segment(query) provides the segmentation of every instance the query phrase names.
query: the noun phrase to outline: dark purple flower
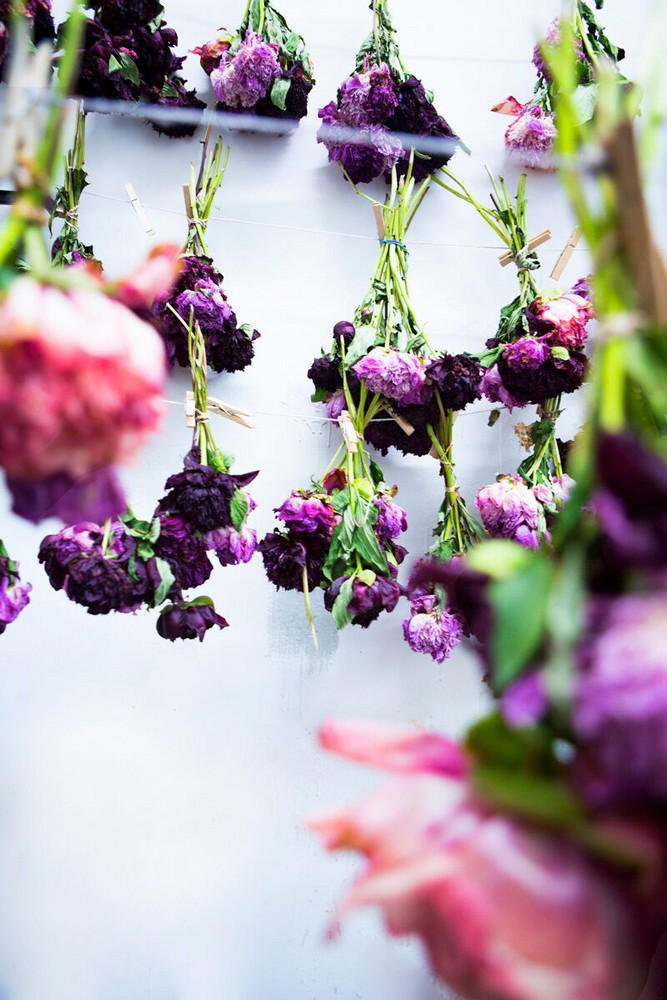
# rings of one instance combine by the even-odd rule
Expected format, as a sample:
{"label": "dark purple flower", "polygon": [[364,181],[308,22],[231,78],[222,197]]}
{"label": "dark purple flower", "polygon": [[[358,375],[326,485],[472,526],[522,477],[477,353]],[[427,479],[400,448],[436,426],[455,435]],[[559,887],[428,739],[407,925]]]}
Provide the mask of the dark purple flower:
{"label": "dark purple flower", "polygon": [[84,522],[64,528],[59,533],[43,538],[39,551],[39,560],[43,565],[54,590],[64,589],[69,599],[87,608],[89,615],[107,614],[113,611],[124,613],[134,611],[145,602],[150,603],[154,589],[154,582],[147,566],[136,555],[136,542],[126,531],[122,522],[111,522],[106,548],[104,544],[105,529],[96,524]]}
{"label": "dark purple flower", "polygon": [[[454,154],[460,141],[445,119],[441,117],[427,95],[423,83],[414,76],[410,76],[398,86],[398,103],[393,115],[384,123],[391,132],[408,133],[436,138],[443,140],[443,148],[441,152],[426,154],[420,153],[415,155],[413,162],[413,175],[417,180],[421,180],[447,164]],[[406,173],[409,161],[409,151],[405,150],[402,155],[398,164],[398,173]]]}
{"label": "dark purple flower", "polygon": [[[187,89],[182,77],[174,76],[164,86],[160,95],[155,103],[160,107],[181,109],[192,111],[202,111],[206,108],[206,104],[198,98],[194,89]],[[171,138],[183,138],[193,135],[197,128],[197,123],[192,121],[173,121],[151,120],[150,124],[155,131]]]}
{"label": "dark purple flower", "polygon": [[254,357],[254,341],[260,337],[258,332],[238,325],[236,316],[222,287],[222,275],[214,266],[211,258],[192,255],[183,258],[181,271],[177,281],[166,297],[156,300],[152,312],[153,320],[164,340],[170,364],[176,364],[189,369],[188,339],[187,330],[170,309],[170,304],[188,324],[191,313],[195,322],[199,324],[204,338],[208,364],[215,371],[237,372],[248,366]]}
{"label": "dark purple flower", "polygon": [[354,324],[349,321],[343,320],[336,323],[333,329],[333,336],[336,343],[342,341],[345,348],[348,348],[354,338],[356,331]]}
{"label": "dark purple flower", "polygon": [[323,390],[330,393],[335,392],[343,387],[343,380],[340,369],[340,363],[336,360],[332,360],[325,356],[315,359],[307,373],[308,378],[312,381],[316,390]]}
{"label": "dark purple flower", "polygon": [[227,473],[218,472],[206,465],[199,465],[194,467],[190,467],[170,477],[164,486],[168,492],[158,505],[158,513],[162,512],[180,515],[196,530],[204,534],[231,524],[231,502],[236,489],[235,479]]}
{"label": "dark purple flower", "polygon": [[371,421],[367,426],[365,433],[365,440],[385,456],[392,447],[406,455],[425,456],[431,451],[433,444],[427,430],[428,425],[437,426],[440,416],[436,401],[422,405],[394,406],[394,412],[411,426],[413,433],[408,433],[400,424],[383,413],[379,419]]}
{"label": "dark purple flower", "polygon": [[[36,45],[43,41],[53,41],[55,37],[55,28],[51,10],[51,0],[26,0],[24,7],[16,9],[18,14],[27,20],[33,42]],[[5,57],[9,46],[11,21],[13,6],[11,0],[0,0],[0,74],[1,74]]]}
{"label": "dark purple flower", "polygon": [[198,639],[203,642],[206,632],[215,626],[221,629],[228,627],[228,623],[223,617],[216,613],[213,603],[207,598],[200,598],[193,602],[167,605],[160,614],[156,626],[158,633],[161,637],[173,642],[177,639]]}
{"label": "dark purple flower", "polygon": [[[348,606],[348,610],[352,617],[352,623],[367,629],[385,609],[388,613],[394,610],[401,595],[401,588],[394,580],[390,580],[382,576],[377,576],[371,585],[357,578],[354,582],[352,590],[352,597]],[[347,578],[342,576],[332,583],[325,593],[324,598],[324,603],[327,610],[331,611],[343,585]]]}
{"label": "dark purple flower", "polygon": [[438,390],[445,409],[457,411],[462,410],[471,403],[481,398],[480,386],[482,379],[483,371],[478,360],[466,354],[451,355],[447,354],[430,363],[426,370],[427,377]]}
{"label": "dark purple flower", "polygon": [[159,513],[160,533],[154,545],[156,556],[165,559],[174,574],[176,587],[179,592],[200,586],[210,577],[213,567],[207,555],[206,543],[194,533],[191,524],[180,517],[167,513]]}
{"label": "dark purple flower", "polygon": [[323,582],[323,568],[326,557],[326,549],[312,544],[307,546],[291,533],[271,532],[256,546],[261,553],[267,578],[279,589],[292,590],[303,590],[303,567],[307,569],[308,589],[312,591]]}
{"label": "dark purple flower", "polygon": [[569,358],[561,358],[550,355],[540,368],[524,367],[512,367],[503,354],[498,361],[498,372],[506,392],[522,406],[528,403],[541,404],[551,398],[555,398],[560,395],[574,392],[580,388],[584,378],[587,360],[585,354],[576,351],[570,353]]}
{"label": "dark purple flower", "polygon": [[159,0],[99,0],[99,2],[87,5],[96,8],[99,19],[109,30],[121,33],[129,27],[137,27],[147,25],[162,13],[162,6]]}
{"label": "dark purple flower", "polygon": [[290,84],[285,100],[285,109],[280,108],[273,102],[269,93],[258,100],[253,109],[254,113],[261,117],[271,117],[281,119],[299,120],[307,115],[309,94],[313,88],[313,83],[305,78],[302,63],[297,63],[289,70],[280,74],[279,79],[290,79]]}
{"label": "dark purple flower", "polygon": [[15,620],[30,601],[29,595],[32,589],[29,583],[22,584],[20,580],[19,564],[10,559],[2,542],[0,542],[0,634],[3,634],[7,626]]}
{"label": "dark purple flower", "polygon": [[29,481],[7,476],[7,486],[12,496],[12,509],[14,513],[35,524],[49,517],[59,517],[66,525],[86,520],[102,523],[109,518],[118,517],[126,508],[126,500],[124,492],[118,480],[116,470],[112,468],[105,468],[75,481],[68,473],[58,473],[39,481]]}

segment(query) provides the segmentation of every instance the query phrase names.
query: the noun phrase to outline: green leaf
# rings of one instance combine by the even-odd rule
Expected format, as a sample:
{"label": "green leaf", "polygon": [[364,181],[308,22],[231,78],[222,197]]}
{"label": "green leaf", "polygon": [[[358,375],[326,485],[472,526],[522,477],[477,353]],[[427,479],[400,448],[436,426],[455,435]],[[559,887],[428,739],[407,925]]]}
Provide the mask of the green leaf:
{"label": "green leaf", "polygon": [[337,597],[334,602],[332,609],[332,616],[337,628],[341,630],[352,621],[352,616],[348,610],[353,594],[354,577],[350,577],[345,580]]}
{"label": "green leaf", "polygon": [[168,562],[160,557],[156,557],[155,561],[160,577],[160,583],[155,593],[153,606],[157,607],[164,602],[175,582],[175,577]]}
{"label": "green leaf", "polygon": [[140,85],[140,77],[138,67],[132,58],[126,53],[120,52],[118,56],[111,54],[108,65],[110,72],[119,71],[121,78],[126,81],[138,86]]}
{"label": "green leaf", "polygon": [[564,360],[568,360],[570,356],[568,351],[565,347],[558,345],[551,347],[551,356],[560,359]]}
{"label": "green leaf", "polygon": [[355,335],[345,354],[345,365],[348,369],[364,356],[376,344],[377,332],[374,327],[367,325],[361,325],[356,328]]}
{"label": "green leaf", "polygon": [[560,778],[528,774],[489,765],[483,765],[473,770],[473,784],[476,791],[484,800],[496,808],[516,814],[528,820],[553,829],[570,830],[582,824],[586,818],[585,808],[570,786]]}
{"label": "green leaf", "polygon": [[270,93],[271,101],[275,106],[284,111],[286,110],[286,101],[291,85],[291,80],[283,77],[277,77],[274,81]]}
{"label": "green leaf", "polygon": [[465,749],[477,762],[507,769],[519,769],[537,766],[541,772],[553,768],[554,762],[549,735],[543,728],[533,727],[514,729],[509,726],[499,711],[495,711],[474,724],[465,737]]}
{"label": "green leaf", "polygon": [[578,123],[582,124],[592,119],[594,115],[597,101],[597,84],[582,84],[576,88],[574,92],[571,96],[571,100],[574,108],[577,115]]}
{"label": "green leaf", "polygon": [[247,496],[240,489],[236,489],[231,501],[231,512],[232,524],[237,531],[240,531],[245,523],[249,510],[249,502]]}
{"label": "green leaf", "polygon": [[338,514],[342,514],[350,504],[350,490],[348,485],[345,488],[341,490],[336,494],[330,497],[329,503]]}
{"label": "green leaf", "polygon": [[496,692],[502,692],[521,673],[538,651],[543,642],[550,588],[554,575],[554,567],[543,553],[524,552],[530,558],[511,575],[502,580],[493,580],[488,589],[488,596],[493,612],[493,623],[490,643],[492,684]]}
{"label": "green leaf", "polygon": [[364,563],[376,572],[381,574],[386,575],[388,571],[388,565],[385,555],[369,522],[361,526],[357,526],[353,536],[354,546],[359,555]]}
{"label": "green leaf", "polygon": [[376,489],[381,490],[385,484],[384,475],[380,467],[372,460],[369,465],[371,477]]}

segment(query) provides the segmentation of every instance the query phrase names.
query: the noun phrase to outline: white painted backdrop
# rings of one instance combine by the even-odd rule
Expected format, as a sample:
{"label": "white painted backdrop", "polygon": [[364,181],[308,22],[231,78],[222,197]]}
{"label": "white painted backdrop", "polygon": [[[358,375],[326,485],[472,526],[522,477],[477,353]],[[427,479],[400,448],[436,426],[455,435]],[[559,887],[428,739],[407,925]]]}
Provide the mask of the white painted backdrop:
{"label": "white painted backdrop", "polygon": [[[217,569],[208,589],[232,627],[199,643],[169,645],[155,634],[155,615],[92,617],[51,590],[35,558],[39,541],[56,523],[33,528],[10,516],[4,497],[1,532],[34,588],[31,606],[2,639],[0,686],[0,995],[3,1000],[437,1000],[444,993],[430,978],[418,946],[386,940],[376,913],[351,915],[337,944],[323,940],[333,903],[357,868],[357,859],[327,856],[301,824],[306,814],[353,799],[380,779],[376,774],[325,756],[316,746],[314,730],[326,715],[420,722],[457,736],[485,705],[476,662],[462,650],[441,667],[411,653],[401,638],[401,610],[365,631],[350,627],[339,637],[314,596],[321,654],[312,649],[299,595],[278,593],[266,581],[259,558],[248,567]],[[316,109],[332,98],[370,24],[365,0],[282,0],[282,11],[308,40],[319,77],[308,118],[291,139],[230,135],[231,164],[211,222],[210,243],[238,317],[261,330],[256,361],[247,372],[212,379],[211,392],[257,413],[252,433],[220,421],[215,434],[243,471],[257,468],[255,525],[263,533],[273,525],[272,507],[327,464],[336,434],[313,422],[306,370],[338,319],[351,317],[375,265],[377,246],[370,207],[350,191],[315,140]],[[505,164],[502,139],[506,121],[487,110],[510,93],[526,100],[533,87],[532,45],[559,8],[558,0],[392,0],[405,61],[435,92],[437,105],[472,149],[471,159],[458,152],[452,164],[481,195],[486,191],[485,162],[514,186],[518,172]],[[87,152],[91,186],[81,208],[82,231],[115,276],[135,264],[152,245],[125,199],[122,183],[132,180],[162,240],[183,240],[181,191],[200,139],[169,141],[139,122],[91,117]],[[499,307],[515,295],[515,273],[500,269],[490,233],[467,207],[433,189],[415,221],[409,242],[413,300],[433,342],[455,351],[477,349],[495,331]],[[507,414],[490,430],[484,413],[471,414],[457,422],[456,459],[467,499],[499,471],[513,471],[521,457]],[[411,556],[424,552],[442,495],[434,461],[391,457],[381,463],[409,514]],[[124,476],[135,511],[149,514],[189,444],[182,412],[171,406],[163,432]],[[547,274],[573,225],[555,176],[530,176],[530,231],[551,227],[555,238],[541,253]],[[187,48],[208,39],[220,24],[235,25],[242,2],[167,1],[167,16]],[[628,73],[637,72],[648,33],[650,0],[609,0],[604,16],[612,37],[628,48]],[[565,277],[572,282],[588,268],[586,253],[578,252]],[[188,381],[182,372],[172,378],[168,397],[181,400]],[[665,243],[664,187],[655,186],[655,203]],[[196,59],[190,56],[187,75],[205,87]]]}

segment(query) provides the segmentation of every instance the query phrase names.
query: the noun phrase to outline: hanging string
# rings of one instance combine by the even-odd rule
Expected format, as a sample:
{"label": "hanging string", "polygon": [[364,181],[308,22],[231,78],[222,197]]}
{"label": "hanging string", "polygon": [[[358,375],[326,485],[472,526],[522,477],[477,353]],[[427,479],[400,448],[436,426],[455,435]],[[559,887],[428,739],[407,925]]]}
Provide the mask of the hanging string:
{"label": "hanging string", "polygon": [[[315,424],[327,424],[335,428],[337,421],[325,416],[321,417],[311,414],[286,411],[268,411],[252,409],[252,417],[261,416],[273,418],[297,420]],[[475,415],[484,415],[499,410],[506,410],[505,406],[497,405],[482,409],[467,409],[458,413],[458,418]],[[395,423],[394,417],[378,417],[373,419],[372,423]],[[183,408],[185,403],[164,398],[166,404]]]}

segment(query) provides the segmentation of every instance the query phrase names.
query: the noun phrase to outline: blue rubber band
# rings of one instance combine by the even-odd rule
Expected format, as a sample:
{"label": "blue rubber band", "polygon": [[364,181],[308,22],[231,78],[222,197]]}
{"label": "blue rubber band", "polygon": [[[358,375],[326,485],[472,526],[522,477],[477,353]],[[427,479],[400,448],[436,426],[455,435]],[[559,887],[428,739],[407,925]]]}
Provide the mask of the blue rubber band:
{"label": "blue rubber band", "polygon": [[394,239],[383,239],[379,241],[382,244],[389,244],[397,246],[405,252],[409,253],[407,246],[401,241]]}

